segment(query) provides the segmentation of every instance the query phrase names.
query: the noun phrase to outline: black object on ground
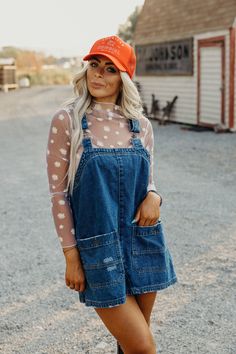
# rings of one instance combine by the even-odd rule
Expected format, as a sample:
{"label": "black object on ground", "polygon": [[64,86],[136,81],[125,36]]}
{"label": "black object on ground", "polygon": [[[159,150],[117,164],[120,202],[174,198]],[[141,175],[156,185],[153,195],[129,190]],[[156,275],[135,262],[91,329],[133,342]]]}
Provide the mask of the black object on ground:
{"label": "black object on ground", "polygon": [[124,354],[124,353],[120,346],[118,340],[117,342],[117,354]]}

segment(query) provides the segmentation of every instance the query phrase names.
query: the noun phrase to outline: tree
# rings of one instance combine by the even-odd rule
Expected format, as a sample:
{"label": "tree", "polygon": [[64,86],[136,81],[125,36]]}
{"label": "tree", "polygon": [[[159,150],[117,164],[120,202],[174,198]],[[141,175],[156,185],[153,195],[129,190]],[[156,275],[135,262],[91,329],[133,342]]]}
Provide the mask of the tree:
{"label": "tree", "polygon": [[9,46],[4,46],[0,52],[0,58],[7,58],[12,57],[16,59],[17,58],[17,54],[19,49],[15,47]]}
{"label": "tree", "polygon": [[135,28],[139,14],[140,14],[142,7],[143,6],[136,6],[136,7],[132,14],[130,15],[125,23],[120,25],[118,29],[118,34],[116,34],[126,42],[132,45],[134,44],[133,40],[134,36]]}
{"label": "tree", "polygon": [[42,71],[42,67],[44,59],[44,55],[42,52],[38,52],[29,50],[20,50],[17,55],[16,61],[18,69],[23,69],[32,70],[38,72]]}

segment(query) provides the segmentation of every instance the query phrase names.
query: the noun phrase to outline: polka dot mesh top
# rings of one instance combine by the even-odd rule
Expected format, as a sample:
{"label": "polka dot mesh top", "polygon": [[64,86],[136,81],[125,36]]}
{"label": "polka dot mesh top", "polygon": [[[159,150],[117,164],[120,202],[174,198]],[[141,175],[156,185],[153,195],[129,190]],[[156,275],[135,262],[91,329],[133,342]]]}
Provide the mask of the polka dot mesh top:
{"label": "polka dot mesh top", "polygon": [[[52,209],[52,214],[57,232],[62,248],[70,247],[76,245],[74,224],[72,215],[72,211],[69,204],[67,185],[67,178],[66,174],[69,166],[71,138],[71,118],[69,106],[57,111],[52,118],[48,138],[46,159],[47,163],[47,171]],[[93,147],[106,147],[111,148],[128,147],[132,147],[131,140],[133,134],[129,130],[128,121],[122,113],[120,106],[112,103],[108,103],[93,101],[86,113],[88,123],[87,136],[90,136]],[[143,145],[149,152],[151,156],[151,160],[149,182],[147,190],[156,190],[155,184],[153,178],[153,157],[154,141],[152,125],[148,118],[142,117],[140,121],[140,131],[137,135],[141,140]],[[78,166],[83,150],[82,142],[78,149],[76,162]]]}

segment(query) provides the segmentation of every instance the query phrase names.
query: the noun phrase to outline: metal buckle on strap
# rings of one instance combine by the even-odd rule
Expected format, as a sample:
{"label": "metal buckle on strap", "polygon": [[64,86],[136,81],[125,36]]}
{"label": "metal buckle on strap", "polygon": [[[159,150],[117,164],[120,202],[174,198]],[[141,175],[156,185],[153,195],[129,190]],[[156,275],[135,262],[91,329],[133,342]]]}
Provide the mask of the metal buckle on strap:
{"label": "metal buckle on strap", "polygon": [[88,132],[89,129],[90,128],[87,129],[83,129],[83,135],[85,138],[89,137],[89,130]]}

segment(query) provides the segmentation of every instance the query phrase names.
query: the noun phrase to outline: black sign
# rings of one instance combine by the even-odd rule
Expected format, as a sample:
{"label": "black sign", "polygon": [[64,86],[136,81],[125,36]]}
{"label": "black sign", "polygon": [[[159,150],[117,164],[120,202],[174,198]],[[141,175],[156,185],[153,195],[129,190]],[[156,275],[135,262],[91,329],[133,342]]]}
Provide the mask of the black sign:
{"label": "black sign", "polygon": [[141,45],[136,45],[135,49],[137,60],[136,71],[136,75],[144,76],[145,75],[175,75],[173,74],[182,75],[193,75],[193,38],[180,40],[169,42],[155,44]]}

